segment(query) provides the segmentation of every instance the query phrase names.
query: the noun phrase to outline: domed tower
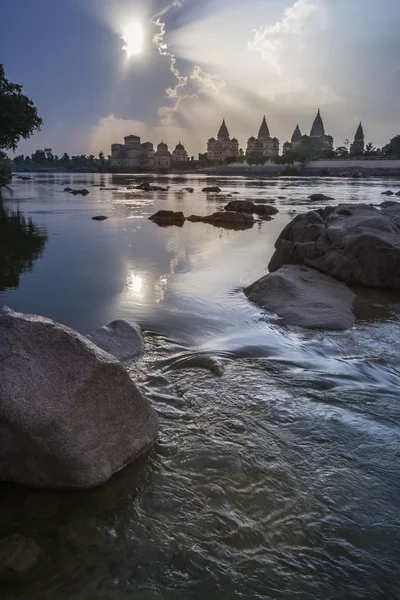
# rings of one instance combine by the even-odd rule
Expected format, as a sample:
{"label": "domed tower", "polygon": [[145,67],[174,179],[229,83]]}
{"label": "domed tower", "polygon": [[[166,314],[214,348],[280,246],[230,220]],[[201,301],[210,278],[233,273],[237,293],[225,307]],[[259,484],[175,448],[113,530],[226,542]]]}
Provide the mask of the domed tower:
{"label": "domed tower", "polygon": [[270,135],[269,129],[267,124],[265,114],[258,134],[258,140],[270,139],[271,136]]}
{"label": "domed tower", "polygon": [[310,136],[312,138],[320,138],[320,137],[325,135],[325,131],[323,121],[320,113],[320,109],[318,109],[317,115],[314,121],[311,129]]}
{"label": "domed tower", "polygon": [[208,159],[214,162],[224,162],[230,158],[234,158],[238,155],[239,147],[239,141],[235,138],[231,139],[225,120],[224,118],[216,139],[214,138],[209,139],[207,146],[207,155]]}
{"label": "domed tower", "polygon": [[171,168],[171,155],[168,149],[168,145],[162,141],[157,147],[157,150],[154,155],[154,165],[156,169],[161,170],[167,170]]}
{"label": "domed tower", "polygon": [[189,157],[186,151],[184,146],[182,145],[180,141],[179,142],[176,147],[172,154],[171,158],[173,163],[180,163],[187,162],[189,161]]}
{"label": "domed tower", "polygon": [[296,148],[301,144],[302,136],[301,131],[298,124],[297,125],[292,135],[291,142],[291,149],[295,149]]}
{"label": "domed tower", "polygon": [[355,135],[353,144],[351,146],[350,150],[350,154],[354,155],[358,155],[363,154],[365,148],[364,137],[364,133],[361,121],[358,127]]}
{"label": "domed tower", "polygon": [[247,150],[247,155],[253,155],[261,157],[271,157],[279,154],[279,140],[275,137],[272,138],[268,127],[265,115],[264,116],[259,131],[257,139],[253,136],[248,139]]}

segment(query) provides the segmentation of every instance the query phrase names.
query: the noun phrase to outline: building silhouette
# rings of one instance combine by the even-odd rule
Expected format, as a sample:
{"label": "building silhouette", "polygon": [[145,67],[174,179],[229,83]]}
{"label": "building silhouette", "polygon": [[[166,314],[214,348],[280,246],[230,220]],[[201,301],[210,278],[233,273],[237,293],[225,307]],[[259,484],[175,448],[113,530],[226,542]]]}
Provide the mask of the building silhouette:
{"label": "building silhouette", "polygon": [[365,148],[364,137],[364,133],[362,125],[361,121],[358,127],[354,138],[354,142],[351,145],[350,150],[350,154],[352,155],[363,154]]}
{"label": "building silhouette", "polygon": [[275,137],[271,137],[265,116],[264,117],[257,138],[253,136],[248,139],[247,148],[247,155],[255,155],[265,157],[271,157],[279,155],[279,140]]}
{"label": "building silhouette", "polygon": [[238,156],[239,148],[239,141],[235,138],[231,138],[224,119],[218,133],[217,140],[213,137],[208,140],[207,151],[207,158],[213,162],[225,162],[227,158],[233,158]]}

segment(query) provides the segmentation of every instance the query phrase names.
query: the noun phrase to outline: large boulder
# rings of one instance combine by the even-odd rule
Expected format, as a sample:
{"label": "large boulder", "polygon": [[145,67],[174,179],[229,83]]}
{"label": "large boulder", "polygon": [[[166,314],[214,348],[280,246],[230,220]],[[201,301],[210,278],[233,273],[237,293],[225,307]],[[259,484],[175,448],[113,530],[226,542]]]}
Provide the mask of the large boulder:
{"label": "large boulder", "polygon": [[369,205],[355,205],[347,204],[298,215],[281,233],[275,245],[276,250],[268,268],[272,272],[287,264],[305,264],[348,284],[387,289],[400,289],[400,206],[390,206],[381,210]]}
{"label": "large boulder", "polygon": [[14,312],[9,310],[0,311],[0,480],[40,487],[59,488],[88,488],[104,483],[115,473],[149,449],[156,439],[158,430],[158,416],[147,400],[142,396],[120,362],[74,331],[49,319]]}
{"label": "large boulder", "polygon": [[293,265],[287,265],[275,272],[265,276],[244,290],[247,297],[259,306],[280,316],[286,323],[309,328],[336,330],[344,330],[350,328],[356,320],[352,309],[356,296],[343,284],[330,277],[303,266]]}
{"label": "large boulder", "polygon": [[322,193],[315,193],[313,194],[312,194],[308,197],[311,202],[321,202],[333,200],[333,198],[326,195]]}
{"label": "large boulder", "polygon": [[86,336],[89,340],[108,353],[112,355],[121,361],[135,360],[143,354],[145,348],[143,336],[140,328],[137,324],[128,322],[123,320],[116,320],[108,325],[97,329]]}
{"label": "large boulder", "polygon": [[271,205],[265,204],[255,204],[253,212],[259,216],[265,219],[271,218],[271,216],[276,214],[280,211],[277,208]]}
{"label": "large boulder", "polygon": [[206,193],[219,193],[223,190],[217,186],[210,186],[203,188],[203,190],[202,191]]}

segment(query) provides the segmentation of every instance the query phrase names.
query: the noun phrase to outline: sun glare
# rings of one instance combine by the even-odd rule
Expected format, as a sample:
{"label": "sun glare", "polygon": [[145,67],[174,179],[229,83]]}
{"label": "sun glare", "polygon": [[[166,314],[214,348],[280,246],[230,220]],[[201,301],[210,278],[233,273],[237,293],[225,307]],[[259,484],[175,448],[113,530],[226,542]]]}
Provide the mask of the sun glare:
{"label": "sun glare", "polygon": [[143,27],[140,22],[135,22],[128,25],[122,34],[121,37],[124,42],[123,50],[126,52],[128,58],[142,54],[144,43],[144,32]]}

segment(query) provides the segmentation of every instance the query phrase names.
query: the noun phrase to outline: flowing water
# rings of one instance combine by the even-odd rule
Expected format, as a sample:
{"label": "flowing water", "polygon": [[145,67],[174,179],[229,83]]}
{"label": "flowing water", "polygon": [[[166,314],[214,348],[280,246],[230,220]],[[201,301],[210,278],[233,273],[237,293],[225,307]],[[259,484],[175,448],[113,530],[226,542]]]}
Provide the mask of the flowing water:
{"label": "flowing water", "polygon": [[[33,538],[45,550],[41,566],[26,580],[1,586],[0,597],[9,600],[204,600],[223,599],[371,600],[400,598],[400,419],[399,314],[375,308],[386,300],[381,294],[363,294],[359,307],[360,321],[348,332],[316,332],[286,326],[276,317],[248,303],[241,289],[266,273],[277,235],[296,213],[309,209],[308,194],[321,191],[336,199],[330,202],[382,202],[381,191],[400,188],[400,181],[386,180],[209,178],[197,176],[155,178],[155,182],[170,186],[168,192],[145,193],[127,189],[138,180],[133,176],[42,174],[29,181],[18,180],[2,195],[5,212],[18,209],[31,221],[35,238],[30,261],[11,254],[16,274],[11,282],[0,269],[0,303],[17,310],[42,314],[85,332],[118,318],[138,321],[145,331],[147,351],[131,373],[162,419],[159,439],[153,451],[99,489],[77,493],[36,491],[4,484],[0,488],[0,538],[17,531]],[[161,208],[184,211],[185,215],[214,213],[230,199],[201,192],[207,184],[220,185],[224,195],[273,203],[281,212],[270,222],[260,222],[244,232],[188,222],[182,227],[159,227],[147,218]],[[65,186],[89,188],[88,197],[74,196],[62,191]],[[222,378],[209,371],[210,359],[216,359],[226,368]],[[91,221],[92,215],[108,215],[107,222]],[[390,301],[400,303],[399,295],[391,294]],[[193,195],[181,189],[189,186],[195,188]],[[100,184],[117,189],[100,190]]]}

